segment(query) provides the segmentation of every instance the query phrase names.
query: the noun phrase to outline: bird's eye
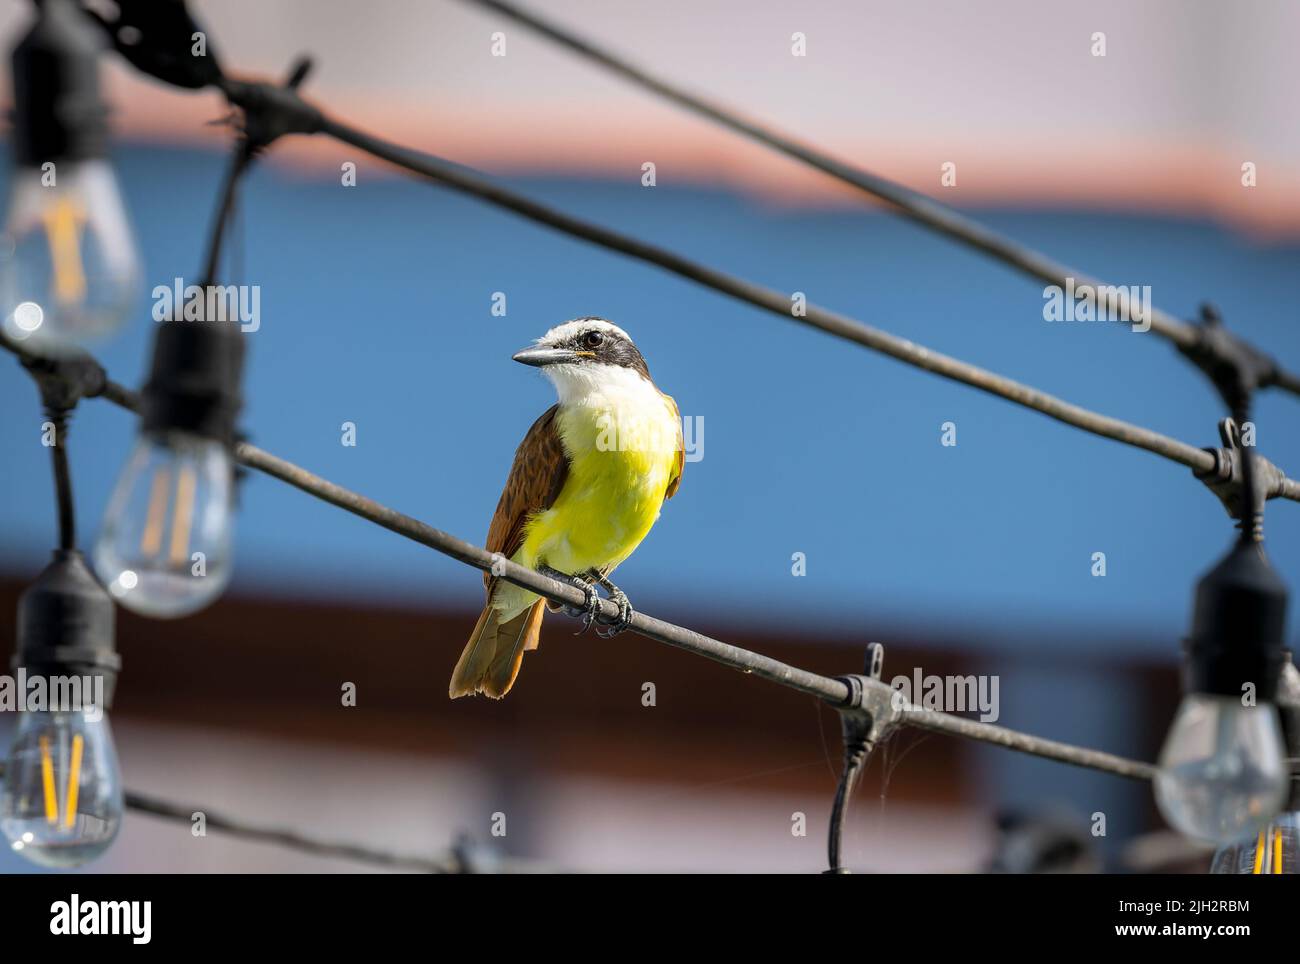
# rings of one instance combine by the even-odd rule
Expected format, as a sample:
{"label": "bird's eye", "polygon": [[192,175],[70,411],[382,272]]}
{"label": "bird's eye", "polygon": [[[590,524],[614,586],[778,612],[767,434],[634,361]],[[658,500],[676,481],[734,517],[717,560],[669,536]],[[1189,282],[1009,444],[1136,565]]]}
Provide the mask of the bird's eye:
{"label": "bird's eye", "polygon": [[598,348],[604,341],[604,334],[598,331],[589,331],[582,336],[582,343],[585,348],[592,349]]}

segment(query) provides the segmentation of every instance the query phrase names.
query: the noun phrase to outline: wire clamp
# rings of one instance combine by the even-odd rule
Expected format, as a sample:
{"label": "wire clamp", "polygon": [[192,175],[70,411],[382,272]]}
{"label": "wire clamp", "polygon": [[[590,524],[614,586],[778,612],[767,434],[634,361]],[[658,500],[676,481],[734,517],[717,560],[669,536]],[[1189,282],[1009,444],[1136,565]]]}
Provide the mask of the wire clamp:
{"label": "wire clamp", "polygon": [[325,121],[322,112],[299,96],[298,89],[312,69],[312,60],[301,56],[293,65],[284,84],[242,81],[231,78],[222,78],[218,85],[230,103],[243,113],[242,128],[250,153],[259,153],[280,137],[289,134],[315,134],[323,129]]}
{"label": "wire clamp", "polygon": [[1246,509],[1254,520],[1261,518],[1265,500],[1281,495],[1286,474],[1272,462],[1257,453],[1251,452],[1254,492],[1248,507],[1243,504],[1244,486],[1242,463],[1243,451],[1240,428],[1233,418],[1224,418],[1217,424],[1223,447],[1203,449],[1215,458],[1215,465],[1207,471],[1194,470],[1195,477],[1201,480],[1220,500],[1229,516],[1240,521]]}
{"label": "wire clamp", "polygon": [[828,835],[828,873],[838,874],[850,873],[841,863],[841,840],[850,797],[868,757],[877,744],[888,737],[901,720],[902,712],[896,701],[897,694],[881,682],[885,647],[880,642],[871,642],[867,648],[865,671],[863,675],[848,675],[837,678],[848,686],[849,693],[845,702],[837,707],[840,714],[844,747],[844,762],[832,810]]}
{"label": "wire clamp", "polygon": [[20,363],[32,377],[38,387],[43,405],[48,413],[70,412],[82,398],[97,397],[104,393],[108,384],[105,370],[93,357],[82,350],[67,350],[57,356],[53,356],[24,352],[18,355]]}
{"label": "wire clamp", "polygon": [[1272,386],[1279,381],[1280,370],[1276,360],[1235,335],[1223,324],[1221,314],[1215,306],[1204,302],[1200,308],[1199,324],[1192,324],[1198,336],[1189,346],[1179,346],[1179,351],[1201,369],[1214,385],[1230,410],[1235,411],[1259,388]]}
{"label": "wire clamp", "polygon": [[844,704],[838,706],[847,735],[850,730],[873,743],[886,736],[903,715],[896,704],[894,691],[884,686],[881,680],[884,656],[883,643],[868,643],[864,675],[846,675],[838,678],[849,687],[849,695]]}

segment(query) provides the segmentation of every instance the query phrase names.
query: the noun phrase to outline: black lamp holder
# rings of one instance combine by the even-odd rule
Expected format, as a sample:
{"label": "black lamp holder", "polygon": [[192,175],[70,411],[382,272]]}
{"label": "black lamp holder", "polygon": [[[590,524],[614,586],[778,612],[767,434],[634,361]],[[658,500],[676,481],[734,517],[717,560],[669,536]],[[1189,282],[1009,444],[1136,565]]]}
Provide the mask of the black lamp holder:
{"label": "black lamp holder", "polygon": [[49,677],[103,677],[103,710],[110,709],[121,662],[115,647],[115,609],[113,601],[91,572],[81,552],[75,549],[59,549],[54,552],[53,560],[19,599],[17,647],[12,662],[13,668]]}
{"label": "black lamp holder", "polygon": [[11,666],[47,677],[101,677],[103,681],[102,709],[107,710],[111,705],[121,661],[115,647],[115,603],[90,570],[81,552],[75,548],[76,537],[71,482],[67,454],[67,428],[71,413],[80,399],[104,394],[109,384],[102,367],[86,353],[74,350],[54,358],[20,353],[21,362],[39,389],[46,415],[55,428],[51,449],[59,515],[59,543],[52,560],[20,598],[18,608],[17,643]]}
{"label": "black lamp holder", "polygon": [[229,447],[235,442],[235,422],[242,404],[241,384],[244,353],[244,344],[237,324],[229,321],[186,321],[179,318],[162,322],[155,333],[150,375],[141,393],[141,431],[151,435],[176,431],[216,440]]}
{"label": "black lamp holder", "polygon": [[44,0],[36,5],[36,20],[12,51],[14,108],[12,114],[15,160],[20,166],[37,167],[48,161],[79,161],[106,156],[108,138],[107,107],[100,90],[99,57],[105,46],[102,35],[75,0]]}
{"label": "black lamp holder", "polygon": [[1239,538],[1224,558],[1200,579],[1195,592],[1192,629],[1185,645],[1184,692],[1241,698],[1248,684],[1254,687],[1254,699],[1260,703],[1275,701],[1279,678],[1288,656],[1284,636],[1288,595],[1286,587],[1269,563],[1259,542]]}
{"label": "black lamp holder", "polygon": [[1238,521],[1239,536],[1228,553],[1198,583],[1194,598],[1192,630],[1185,644],[1184,692],[1240,698],[1253,685],[1255,702],[1275,702],[1283,666],[1289,661],[1284,639],[1288,591],[1264,553],[1262,520],[1265,500],[1279,470],[1256,454],[1240,438],[1250,414],[1253,391],[1271,381],[1276,371],[1271,360],[1231,335],[1223,325],[1217,308],[1203,304],[1197,344],[1183,352],[1207,374],[1235,418],[1220,423],[1220,434],[1226,448],[1209,450],[1216,458],[1216,471],[1200,475]]}

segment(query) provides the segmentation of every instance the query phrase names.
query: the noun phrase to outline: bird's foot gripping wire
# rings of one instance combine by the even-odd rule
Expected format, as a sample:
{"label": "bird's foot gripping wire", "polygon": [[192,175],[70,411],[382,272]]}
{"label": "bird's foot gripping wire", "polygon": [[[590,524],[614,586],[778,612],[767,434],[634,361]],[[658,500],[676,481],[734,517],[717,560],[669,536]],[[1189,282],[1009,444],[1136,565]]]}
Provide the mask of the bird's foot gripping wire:
{"label": "bird's foot gripping wire", "polygon": [[603,638],[610,638],[619,635],[630,628],[634,610],[626,594],[606,577],[598,575],[596,581],[606,589],[609,599],[619,607],[619,616],[602,631],[597,629],[597,635]]}
{"label": "bird's foot gripping wire", "polygon": [[594,624],[600,612],[600,597],[594,585],[582,576],[568,574],[544,565],[536,568],[538,572],[559,582],[571,584],[584,592],[584,603],[579,607],[565,605],[562,610],[565,614],[582,620],[582,624],[576,635],[583,633]]}

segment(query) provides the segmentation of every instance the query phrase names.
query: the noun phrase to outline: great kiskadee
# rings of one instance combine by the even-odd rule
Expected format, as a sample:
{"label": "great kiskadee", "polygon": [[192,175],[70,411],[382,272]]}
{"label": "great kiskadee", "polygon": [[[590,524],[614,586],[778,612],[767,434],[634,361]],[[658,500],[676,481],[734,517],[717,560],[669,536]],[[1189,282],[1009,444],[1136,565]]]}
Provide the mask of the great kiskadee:
{"label": "great kiskadee", "polygon": [[[610,635],[625,630],[633,612],[627,596],[609,580],[610,573],[632,553],[657,521],[664,500],[673,496],[679,487],[684,460],[680,419],[675,401],[655,387],[644,359],[626,332],[608,321],[588,316],[550,329],[534,346],[514,354],[513,360],[542,369],[555,386],[559,400],[534,423],[518,448],[487,535],[486,548],[512,561],[584,589],[584,627],[589,626],[599,606],[596,584],[602,586],[620,609],[619,621],[610,627]],[[526,651],[537,649],[545,599],[485,572],[486,604],[452,674],[448,694],[453,698],[476,693],[499,699],[511,689]]]}

